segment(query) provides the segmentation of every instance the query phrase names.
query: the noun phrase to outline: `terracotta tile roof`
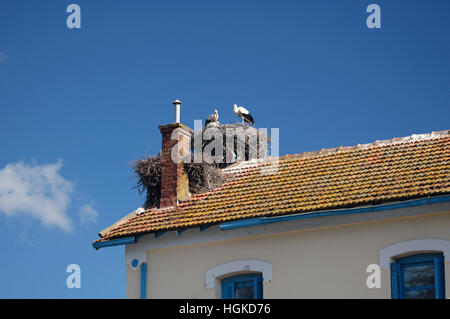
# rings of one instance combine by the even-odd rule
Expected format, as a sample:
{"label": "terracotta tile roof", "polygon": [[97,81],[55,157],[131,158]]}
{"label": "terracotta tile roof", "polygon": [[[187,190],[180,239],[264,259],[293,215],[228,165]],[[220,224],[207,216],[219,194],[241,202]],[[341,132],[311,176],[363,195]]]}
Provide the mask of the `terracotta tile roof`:
{"label": "terracotta tile roof", "polygon": [[279,158],[278,171],[267,174],[272,168],[269,161],[240,163],[225,169],[225,173],[234,175],[231,181],[212,191],[196,195],[174,208],[150,210],[131,214],[129,218],[115,224],[107,230],[97,242],[145,233],[188,228],[256,217],[281,215],[375,204],[450,193],[450,130],[412,136],[350,147],[342,147],[295,155],[289,155]]}

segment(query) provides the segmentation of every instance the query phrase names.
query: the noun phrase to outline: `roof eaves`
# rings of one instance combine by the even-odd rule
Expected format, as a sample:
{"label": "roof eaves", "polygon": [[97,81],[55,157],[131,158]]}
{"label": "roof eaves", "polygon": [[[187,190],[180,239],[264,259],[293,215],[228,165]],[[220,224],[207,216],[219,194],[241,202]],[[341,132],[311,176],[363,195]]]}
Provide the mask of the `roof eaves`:
{"label": "roof eaves", "polygon": [[104,229],[98,233],[99,237],[103,237],[109,232],[115,228],[123,224],[132,218],[144,212],[146,210],[142,207],[139,207],[139,208],[132,212],[127,215],[108,227]]}
{"label": "roof eaves", "polygon": [[220,230],[227,230],[274,223],[303,219],[328,216],[350,214],[375,212],[403,208],[419,206],[429,204],[446,202],[450,202],[450,195],[442,195],[444,196],[429,197],[391,203],[350,208],[334,210],[325,210],[306,213],[293,214],[270,217],[263,217],[238,220],[220,224]]}

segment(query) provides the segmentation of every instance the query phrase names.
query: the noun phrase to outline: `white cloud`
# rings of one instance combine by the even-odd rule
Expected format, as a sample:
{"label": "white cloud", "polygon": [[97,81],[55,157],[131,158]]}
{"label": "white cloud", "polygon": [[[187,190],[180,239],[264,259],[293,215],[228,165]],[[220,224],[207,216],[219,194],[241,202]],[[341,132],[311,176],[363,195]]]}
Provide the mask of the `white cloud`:
{"label": "white cloud", "polygon": [[80,223],[81,225],[90,224],[96,223],[98,219],[99,214],[95,208],[90,204],[85,204],[80,207],[79,212]]}
{"label": "white cloud", "polygon": [[23,214],[32,216],[39,219],[45,226],[54,226],[59,227],[69,233],[72,228],[72,222],[67,213],[68,209],[74,189],[73,183],[64,179],[59,172],[62,166],[62,160],[55,163],[46,165],[29,164],[22,162],[8,164],[2,169],[0,169],[0,212],[9,216],[14,216]]}

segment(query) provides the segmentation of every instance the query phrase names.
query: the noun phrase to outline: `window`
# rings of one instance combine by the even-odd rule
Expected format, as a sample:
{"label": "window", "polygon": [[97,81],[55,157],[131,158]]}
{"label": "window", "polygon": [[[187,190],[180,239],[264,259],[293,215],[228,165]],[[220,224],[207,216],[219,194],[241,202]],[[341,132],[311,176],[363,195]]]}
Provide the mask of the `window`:
{"label": "window", "polygon": [[428,254],[418,254],[398,259],[391,263],[391,277],[392,297],[395,299],[441,299],[445,298],[444,260],[442,253],[430,253]]}
{"label": "window", "polygon": [[260,299],[263,297],[262,274],[260,273],[253,274],[244,274],[226,278],[221,281],[221,299]]}

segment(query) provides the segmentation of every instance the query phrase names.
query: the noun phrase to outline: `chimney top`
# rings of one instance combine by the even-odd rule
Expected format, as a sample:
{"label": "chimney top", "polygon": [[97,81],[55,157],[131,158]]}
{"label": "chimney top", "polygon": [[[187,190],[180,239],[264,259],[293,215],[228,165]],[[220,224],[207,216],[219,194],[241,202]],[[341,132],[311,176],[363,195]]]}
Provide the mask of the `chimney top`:
{"label": "chimney top", "polygon": [[175,123],[180,123],[180,110],[181,100],[180,102],[177,98],[173,103],[175,107]]}

